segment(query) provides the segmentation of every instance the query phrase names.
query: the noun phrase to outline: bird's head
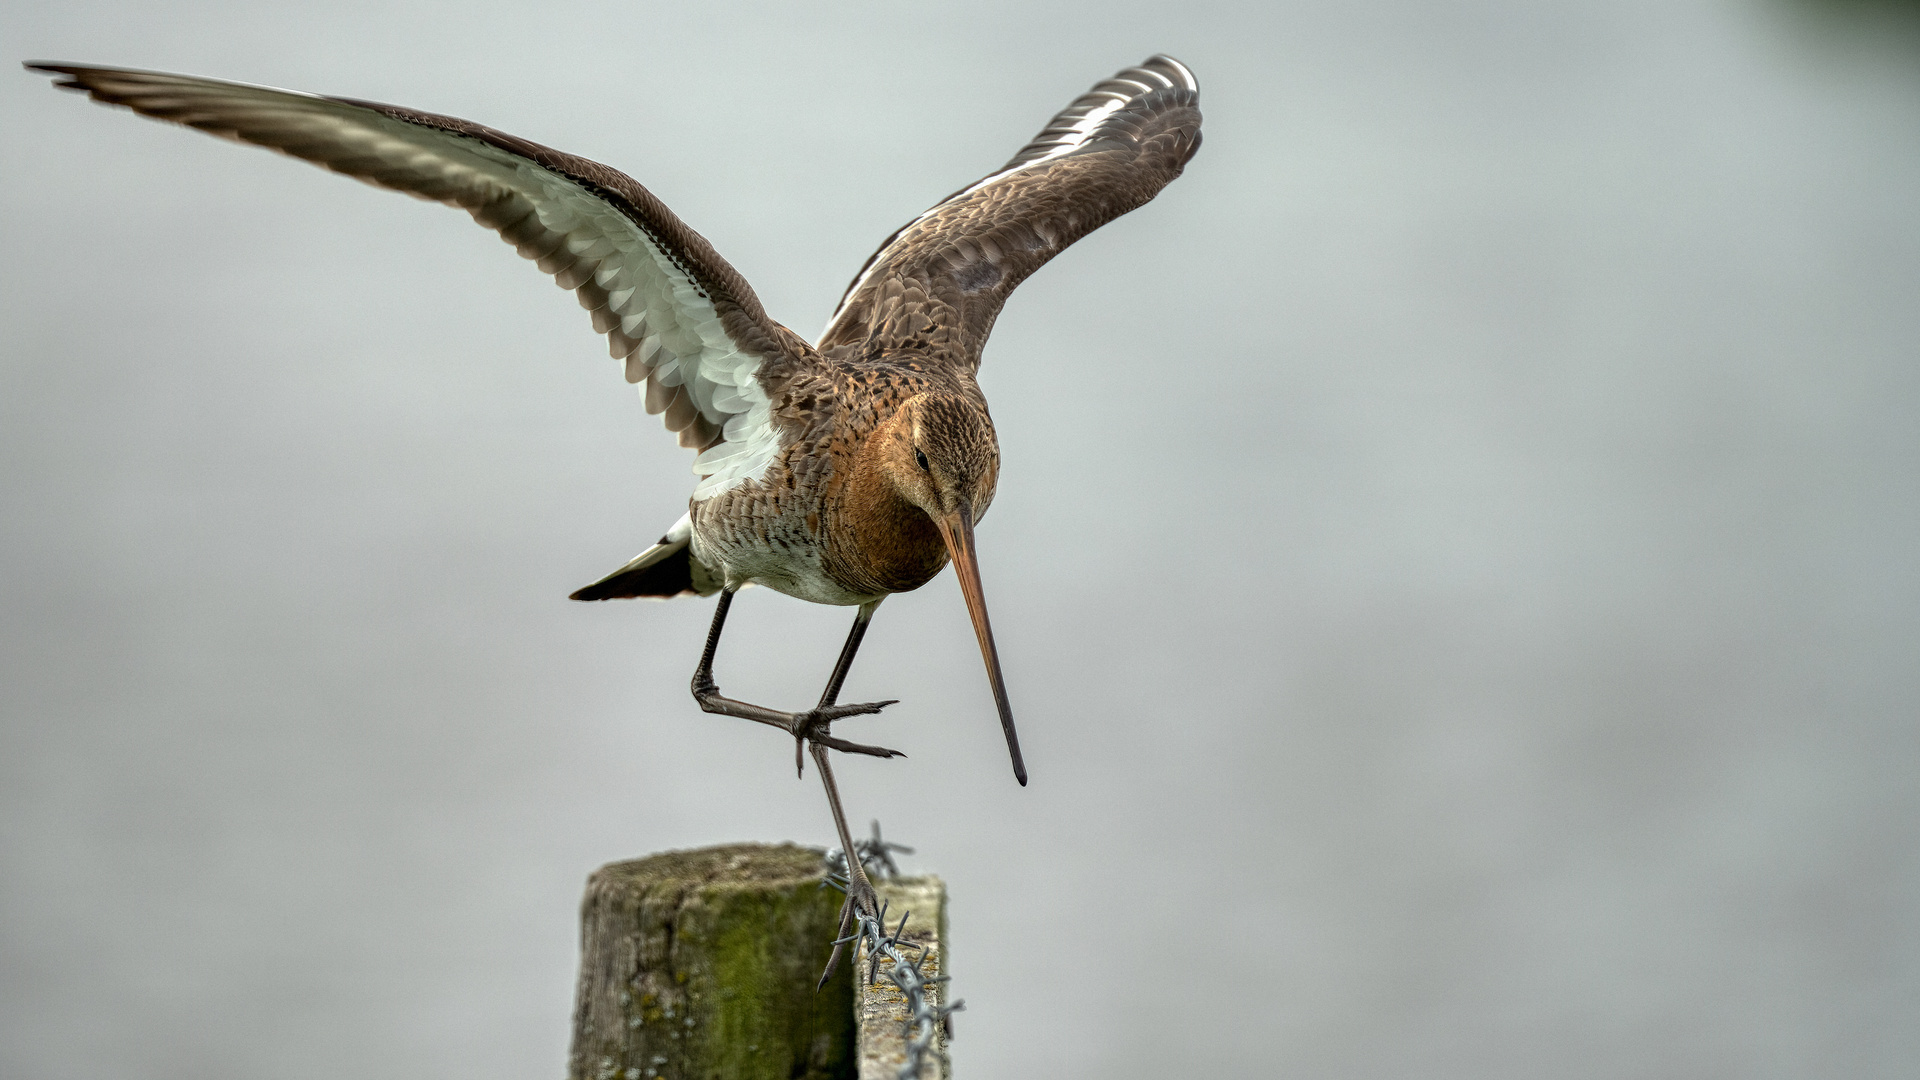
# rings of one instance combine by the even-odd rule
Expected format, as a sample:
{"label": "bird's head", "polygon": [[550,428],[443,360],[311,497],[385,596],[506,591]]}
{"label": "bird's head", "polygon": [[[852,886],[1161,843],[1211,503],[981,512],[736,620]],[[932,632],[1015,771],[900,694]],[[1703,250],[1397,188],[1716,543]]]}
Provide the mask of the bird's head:
{"label": "bird's head", "polygon": [[991,503],[997,481],[999,453],[993,426],[983,402],[954,394],[922,393],[904,402],[882,432],[881,467],[901,497],[927,514],[945,541],[980,644],[1017,779],[1024,786],[1027,780],[987,612],[974,546],[974,526]]}
{"label": "bird's head", "polygon": [[958,395],[922,392],[902,404],[889,428],[882,465],[900,496],[939,523],[964,511],[970,523],[979,521],[994,496],[999,464],[999,452],[992,423],[983,405]]}

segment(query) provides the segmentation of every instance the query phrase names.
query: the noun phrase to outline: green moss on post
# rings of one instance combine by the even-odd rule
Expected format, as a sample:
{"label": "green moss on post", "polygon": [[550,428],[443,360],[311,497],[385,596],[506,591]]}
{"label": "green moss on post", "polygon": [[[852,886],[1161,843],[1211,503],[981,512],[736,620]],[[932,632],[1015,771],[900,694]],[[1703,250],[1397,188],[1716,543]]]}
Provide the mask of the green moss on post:
{"label": "green moss on post", "polygon": [[813,990],[837,929],[842,894],[821,888],[821,853],[801,847],[740,844],[662,855],[605,866],[590,877],[582,910],[582,959],[569,1073],[571,1080],[824,1080],[855,1076],[854,1017],[850,964],[844,964],[825,989]]}

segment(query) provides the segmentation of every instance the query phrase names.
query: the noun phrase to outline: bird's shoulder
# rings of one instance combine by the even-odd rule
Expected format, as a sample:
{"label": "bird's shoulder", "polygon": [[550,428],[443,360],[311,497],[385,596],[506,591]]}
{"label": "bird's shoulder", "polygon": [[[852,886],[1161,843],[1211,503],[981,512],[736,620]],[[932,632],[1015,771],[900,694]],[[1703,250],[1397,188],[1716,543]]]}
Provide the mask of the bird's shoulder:
{"label": "bird's shoulder", "polygon": [[804,367],[796,368],[782,380],[771,396],[772,415],[789,428],[795,444],[863,437],[914,396],[924,393],[947,393],[978,401],[984,409],[984,398],[970,373],[939,362],[936,358],[904,352],[873,356],[842,348],[815,355]]}

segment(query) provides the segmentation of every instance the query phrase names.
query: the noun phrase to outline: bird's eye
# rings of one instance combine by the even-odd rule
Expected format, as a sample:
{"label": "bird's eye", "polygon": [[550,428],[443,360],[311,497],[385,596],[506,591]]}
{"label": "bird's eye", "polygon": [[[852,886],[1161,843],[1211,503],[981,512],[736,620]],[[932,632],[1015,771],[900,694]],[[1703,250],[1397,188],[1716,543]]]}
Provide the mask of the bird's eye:
{"label": "bird's eye", "polygon": [[930,464],[928,459],[924,452],[916,448],[915,455],[919,467],[924,471],[930,472]]}

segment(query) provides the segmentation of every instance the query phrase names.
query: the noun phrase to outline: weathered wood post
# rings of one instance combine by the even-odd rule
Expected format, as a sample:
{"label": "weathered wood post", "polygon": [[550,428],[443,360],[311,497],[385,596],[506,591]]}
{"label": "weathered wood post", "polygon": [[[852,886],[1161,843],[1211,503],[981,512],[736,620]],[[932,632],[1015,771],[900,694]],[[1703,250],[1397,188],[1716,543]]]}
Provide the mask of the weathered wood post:
{"label": "weathered wood post", "polygon": [[[582,907],[582,949],[569,1080],[843,1080],[894,1077],[905,1057],[901,994],[888,982],[864,989],[857,1009],[854,971],[865,972],[864,954],[849,957],[824,989],[814,989],[837,930],[842,893],[821,887],[822,853],[792,845],[741,844],[665,854],[605,866],[590,877]],[[925,943],[933,954],[923,967],[930,976],[943,959],[945,888],[935,877],[876,882],[893,915],[912,909],[907,939]],[[943,1040],[938,1038],[921,1080],[944,1080],[948,1073]]]}

